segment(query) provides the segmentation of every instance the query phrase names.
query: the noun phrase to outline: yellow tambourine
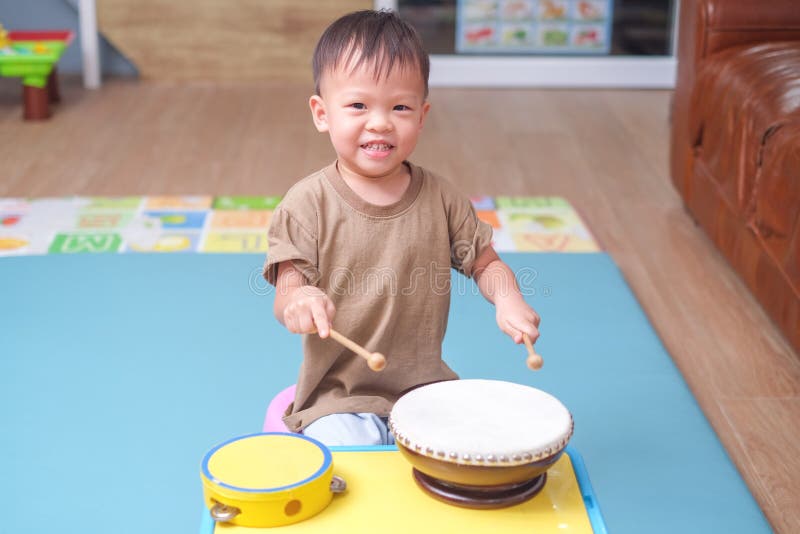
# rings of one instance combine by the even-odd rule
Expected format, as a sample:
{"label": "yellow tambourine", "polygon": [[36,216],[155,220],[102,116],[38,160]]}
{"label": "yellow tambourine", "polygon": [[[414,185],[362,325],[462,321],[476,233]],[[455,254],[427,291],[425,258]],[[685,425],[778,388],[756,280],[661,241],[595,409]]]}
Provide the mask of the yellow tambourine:
{"label": "yellow tambourine", "polygon": [[304,520],[322,511],[331,501],[334,494],[345,491],[345,481],[333,475],[332,453],[321,443],[304,435],[284,433],[260,433],[235,438],[216,446],[207,453],[202,462],[201,473],[205,502],[214,521],[249,527],[269,527],[287,525]]}

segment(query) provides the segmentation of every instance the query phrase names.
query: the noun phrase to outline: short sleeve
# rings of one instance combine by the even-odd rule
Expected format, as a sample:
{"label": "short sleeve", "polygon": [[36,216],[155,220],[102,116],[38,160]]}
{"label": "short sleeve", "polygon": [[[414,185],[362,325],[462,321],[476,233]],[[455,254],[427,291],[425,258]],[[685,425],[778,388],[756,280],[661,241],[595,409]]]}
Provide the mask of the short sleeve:
{"label": "short sleeve", "polygon": [[474,264],[486,248],[490,246],[492,241],[492,227],[479,219],[469,199],[459,194],[454,194],[449,201],[448,210],[451,258],[451,266],[468,277],[472,277]]}
{"label": "short sleeve", "polygon": [[306,225],[301,224],[298,219],[291,214],[289,209],[279,206],[272,216],[268,232],[268,250],[263,275],[268,282],[275,285],[277,281],[278,264],[285,261],[292,261],[294,265],[305,277],[309,284],[316,285],[321,277],[318,267],[317,240],[313,230]]}

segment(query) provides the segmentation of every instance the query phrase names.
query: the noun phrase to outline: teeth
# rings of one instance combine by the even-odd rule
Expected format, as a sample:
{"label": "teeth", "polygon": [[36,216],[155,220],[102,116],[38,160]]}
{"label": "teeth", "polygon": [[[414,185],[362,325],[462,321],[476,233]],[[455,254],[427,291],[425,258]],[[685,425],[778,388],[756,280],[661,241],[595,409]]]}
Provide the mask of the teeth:
{"label": "teeth", "polygon": [[363,145],[365,149],[372,150],[386,150],[390,149],[391,145],[385,144],[367,144]]}

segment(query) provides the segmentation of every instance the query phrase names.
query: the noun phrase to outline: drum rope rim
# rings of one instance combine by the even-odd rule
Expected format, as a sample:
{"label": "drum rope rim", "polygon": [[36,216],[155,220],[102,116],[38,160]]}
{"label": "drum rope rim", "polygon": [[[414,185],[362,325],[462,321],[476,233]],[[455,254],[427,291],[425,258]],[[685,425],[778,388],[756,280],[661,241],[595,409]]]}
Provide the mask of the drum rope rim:
{"label": "drum rope rim", "polygon": [[390,416],[388,423],[389,429],[395,437],[396,442],[411,452],[433,459],[459,465],[490,466],[521,466],[544,460],[562,452],[566,447],[574,432],[574,421],[570,413],[569,430],[561,438],[542,447],[519,452],[511,455],[501,455],[484,451],[468,453],[435,449],[424,443],[415,442],[398,430],[397,426]]}

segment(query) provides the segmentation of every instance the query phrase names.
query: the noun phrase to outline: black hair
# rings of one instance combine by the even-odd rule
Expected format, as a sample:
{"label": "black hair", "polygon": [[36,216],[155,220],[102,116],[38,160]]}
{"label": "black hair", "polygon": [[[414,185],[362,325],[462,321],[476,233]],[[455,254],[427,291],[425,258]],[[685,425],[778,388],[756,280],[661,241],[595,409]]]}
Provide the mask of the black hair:
{"label": "black hair", "polygon": [[386,10],[362,10],[345,15],[333,22],[323,33],[316,46],[313,57],[313,71],[316,94],[320,93],[320,78],[326,72],[334,69],[341,65],[351,65],[353,70],[365,63],[371,63],[374,67],[375,79],[389,74],[395,65],[402,67],[413,66],[418,67],[424,83],[424,94],[427,99],[430,64],[428,55],[423,46],[420,36],[412,26],[400,18],[395,12]]}

